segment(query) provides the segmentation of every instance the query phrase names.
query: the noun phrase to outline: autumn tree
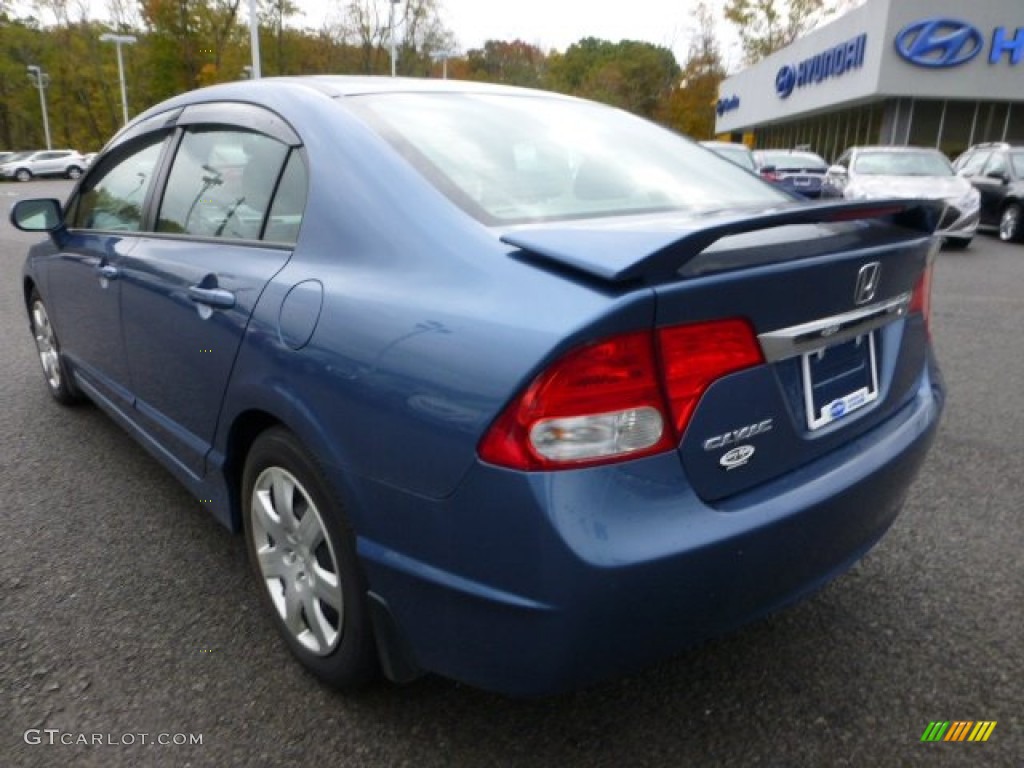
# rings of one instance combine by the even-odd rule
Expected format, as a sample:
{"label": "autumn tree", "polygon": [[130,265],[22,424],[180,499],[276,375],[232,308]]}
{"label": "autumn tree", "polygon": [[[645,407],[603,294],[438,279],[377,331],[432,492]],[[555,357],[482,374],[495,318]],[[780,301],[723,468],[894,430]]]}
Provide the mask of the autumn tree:
{"label": "autumn tree", "polygon": [[342,42],[355,46],[360,50],[359,71],[368,74],[383,74],[390,69],[391,24],[393,11],[395,42],[397,57],[397,74],[409,76],[425,76],[430,74],[432,54],[454,50],[454,36],[442,21],[438,0],[408,0],[395,10],[389,0],[352,0],[344,6],[340,34]]}
{"label": "autumn tree", "polygon": [[680,132],[697,139],[710,139],[714,135],[718,89],[726,74],[712,12],[705,2],[701,2],[696,9],[697,31],[691,40],[679,85],[659,106],[655,116],[662,123]]}
{"label": "autumn tree", "polygon": [[736,27],[743,48],[745,63],[753,64],[794,42],[798,37],[818,25],[837,10],[837,3],[845,0],[728,0],[725,6],[725,18]]}

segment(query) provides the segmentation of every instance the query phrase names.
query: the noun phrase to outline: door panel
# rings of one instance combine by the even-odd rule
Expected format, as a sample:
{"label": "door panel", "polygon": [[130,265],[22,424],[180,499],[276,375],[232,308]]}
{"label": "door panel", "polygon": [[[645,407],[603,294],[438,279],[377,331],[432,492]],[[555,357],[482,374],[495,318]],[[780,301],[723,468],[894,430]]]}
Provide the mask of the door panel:
{"label": "door panel", "polygon": [[211,446],[224,391],[242,338],[252,312],[265,285],[287,262],[291,250],[224,242],[197,242],[180,239],[147,238],[123,263],[122,286],[122,316],[127,356],[130,364],[139,423],[192,475],[203,476],[205,456]]}
{"label": "door panel", "polygon": [[82,232],[73,232],[65,246],[48,264],[48,284],[50,296],[45,298],[52,309],[56,328],[64,351],[68,356],[75,371],[105,395],[123,406],[131,402],[131,386],[129,368],[125,358],[120,321],[120,281],[116,272],[121,261],[137,244],[136,237]]}
{"label": "door panel", "polygon": [[76,371],[104,395],[123,407],[132,402],[130,370],[125,354],[121,324],[121,262],[138,244],[144,199],[153,182],[154,172],[168,132],[161,131],[139,137],[104,158],[102,170],[83,185],[69,205],[67,221],[70,231],[61,251],[48,264],[49,297],[61,342]]}

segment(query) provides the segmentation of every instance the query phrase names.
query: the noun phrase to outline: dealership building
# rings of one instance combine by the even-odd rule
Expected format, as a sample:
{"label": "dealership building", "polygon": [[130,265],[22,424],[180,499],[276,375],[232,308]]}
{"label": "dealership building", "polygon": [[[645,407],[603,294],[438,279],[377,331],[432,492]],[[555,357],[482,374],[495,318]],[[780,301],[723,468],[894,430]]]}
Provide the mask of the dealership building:
{"label": "dealership building", "polygon": [[849,146],[870,144],[936,146],[952,158],[972,144],[991,141],[1024,141],[1024,0],[870,0],[720,84],[716,132],[725,140],[743,141],[757,148],[791,148],[805,144],[831,162]]}

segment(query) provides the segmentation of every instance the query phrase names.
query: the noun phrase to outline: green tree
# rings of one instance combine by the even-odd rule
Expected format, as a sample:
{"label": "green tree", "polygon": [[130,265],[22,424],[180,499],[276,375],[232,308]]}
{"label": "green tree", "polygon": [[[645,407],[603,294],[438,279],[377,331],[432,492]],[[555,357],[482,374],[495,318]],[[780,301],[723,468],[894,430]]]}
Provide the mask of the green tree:
{"label": "green tree", "polygon": [[286,52],[290,47],[286,42],[291,36],[285,22],[299,12],[298,6],[290,0],[261,0],[259,17],[261,26],[269,27],[273,34],[273,55],[272,66],[268,67],[265,61],[262,68],[265,74],[284,75],[289,73]]}
{"label": "green tree", "polygon": [[466,55],[466,70],[460,74],[464,78],[535,88],[542,87],[545,78],[547,57],[539,48],[517,39],[511,42],[494,40],[487,40],[482,48],[469,50]]}
{"label": "green tree", "polygon": [[735,26],[740,37],[746,64],[752,64],[789,45],[804,33],[818,25],[837,10],[837,3],[845,0],[728,0],[724,10],[726,19]]}
{"label": "green tree", "polygon": [[625,40],[615,43],[590,37],[583,39],[569,47],[564,54],[553,54],[549,59],[547,86],[554,90],[604,102],[647,117],[653,116],[659,104],[677,84],[680,74],[680,69],[670,49],[643,42]]}

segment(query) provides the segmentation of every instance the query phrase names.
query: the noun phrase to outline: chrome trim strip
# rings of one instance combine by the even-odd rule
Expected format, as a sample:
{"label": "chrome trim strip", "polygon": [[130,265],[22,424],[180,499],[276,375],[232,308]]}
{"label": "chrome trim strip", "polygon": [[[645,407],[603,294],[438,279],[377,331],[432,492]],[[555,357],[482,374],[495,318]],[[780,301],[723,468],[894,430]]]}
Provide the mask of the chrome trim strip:
{"label": "chrome trim strip", "polygon": [[760,334],[758,337],[766,362],[776,362],[812,352],[825,346],[837,344],[856,338],[906,315],[911,301],[912,292],[907,292],[892,299],[846,313],[794,326]]}

